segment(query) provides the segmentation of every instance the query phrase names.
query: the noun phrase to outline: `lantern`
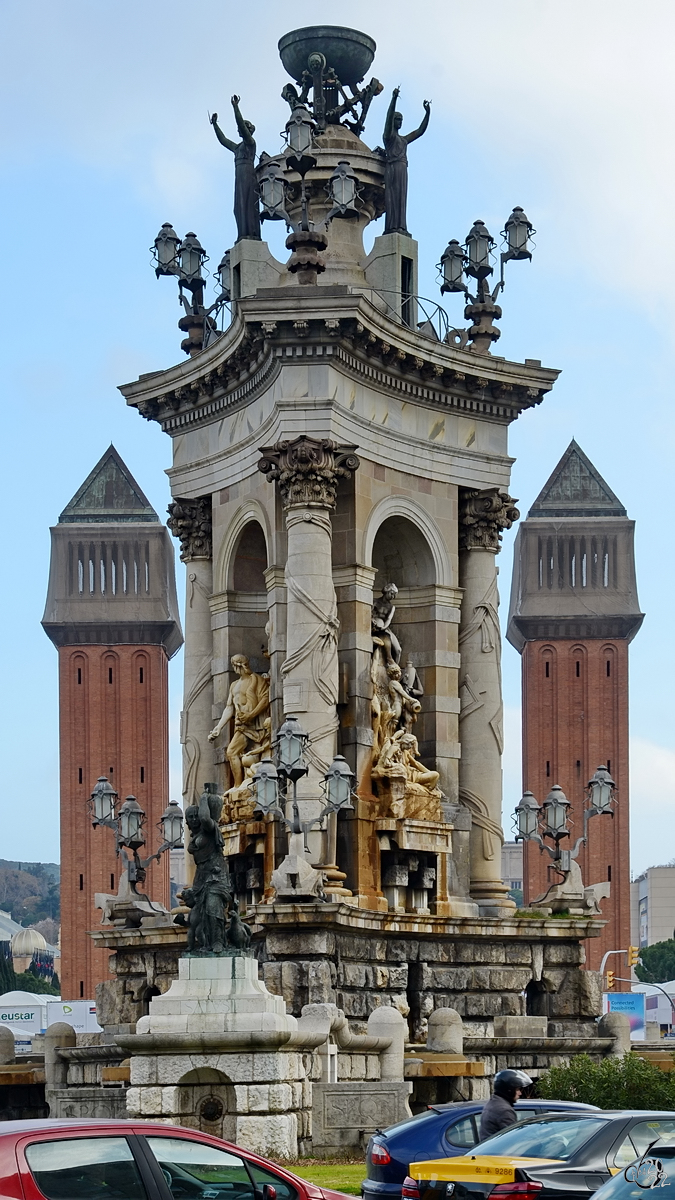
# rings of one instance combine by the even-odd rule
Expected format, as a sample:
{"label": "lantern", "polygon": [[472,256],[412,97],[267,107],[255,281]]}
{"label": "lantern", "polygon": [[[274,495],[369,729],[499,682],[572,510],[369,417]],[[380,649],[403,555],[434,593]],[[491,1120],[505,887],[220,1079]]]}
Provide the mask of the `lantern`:
{"label": "lantern", "polygon": [[180,239],[170,223],[164,223],[154,242],[154,251],[157,263],[156,276],[178,274],[178,268],[177,252],[180,244]]}
{"label": "lantern", "polygon": [[506,222],[503,234],[507,242],[508,250],[504,255],[504,259],[515,260],[531,259],[532,255],[528,248],[528,242],[533,231],[533,227],[521,207],[516,206]]}
{"label": "lantern", "polygon": [[255,797],[255,807],[266,815],[278,807],[278,776],[276,767],[272,759],[262,759],[256,766],[252,780],[252,786]]}
{"label": "lantern", "polygon": [[352,784],[355,777],[344,757],[338,754],[333,760],[329,769],[324,777],[323,785],[327,802],[330,807],[335,810],[346,808],[351,808]]}
{"label": "lantern", "polygon": [[464,292],[466,288],[464,277],[464,269],[466,258],[464,251],[456,239],[452,239],[443,254],[439,266],[443,273],[443,282],[440,290],[442,294],[449,292]]}
{"label": "lantern", "polygon": [[116,792],[105,776],[99,777],[91,795],[90,802],[94,814],[93,821],[94,825],[109,823],[115,819],[115,803],[118,797]]}
{"label": "lantern", "polygon": [[349,211],[354,211],[358,182],[357,177],[350,167],[350,162],[341,159],[329,180],[328,187],[329,196],[334,205],[334,215],[344,216]]}
{"label": "lantern", "polygon": [[189,231],[181,242],[178,252],[180,259],[180,281],[182,285],[191,288],[204,282],[201,276],[201,267],[206,258],[206,254],[194,233]]}
{"label": "lantern", "polygon": [[183,837],[183,811],[175,800],[171,800],[168,806],[163,813],[159,823],[164,842],[168,844],[169,848],[181,848]]}
{"label": "lantern", "polygon": [[483,279],[492,273],[493,269],[490,262],[490,252],[495,243],[482,220],[476,220],[467,236],[466,243],[469,261],[466,271],[470,275],[479,280]]}
{"label": "lantern", "polygon": [[277,744],[279,755],[279,764],[281,772],[291,778],[297,779],[308,772],[303,760],[303,751],[309,736],[303,731],[297,718],[291,716],[286,718],[279,730],[277,738]]}
{"label": "lantern", "polygon": [[525,791],[519,804],[514,811],[517,824],[517,833],[516,840],[531,840],[537,835],[539,818],[541,810],[532,792],[528,790]]}
{"label": "lantern", "polygon": [[314,122],[308,109],[302,105],[298,105],[293,111],[285,128],[289,147],[297,157],[301,157],[311,149],[313,140]]}
{"label": "lantern", "polygon": [[271,220],[286,219],[285,204],[285,181],[280,165],[272,160],[267,167],[265,173],[259,178],[259,192],[263,210],[263,217]]}
{"label": "lantern", "polygon": [[128,796],[120,811],[119,816],[120,841],[134,850],[144,844],[145,840],[142,835],[142,827],[145,820],[145,813],[134,796]]}
{"label": "lantern", "polygon": [[543,815],[546,822],[546,832],[557,839],[564,836],[569,836],[569,831],[567,827],[567,820],[570,803],[559,785],[554,785],[542,805]]}
{"label": "lantern", "polygon": [[597,770],[588,785],[592,808],[598,813],[604,813],[613,811],[611,807],[614,797],[615,784],[606,767],[602,764]]}
{"label": "lantern", "polygon": [[215,273],[217,275],[221,292],[220,296],[229,301],[231,293],[230,253],[228,249],[224,254],[219,264]]}

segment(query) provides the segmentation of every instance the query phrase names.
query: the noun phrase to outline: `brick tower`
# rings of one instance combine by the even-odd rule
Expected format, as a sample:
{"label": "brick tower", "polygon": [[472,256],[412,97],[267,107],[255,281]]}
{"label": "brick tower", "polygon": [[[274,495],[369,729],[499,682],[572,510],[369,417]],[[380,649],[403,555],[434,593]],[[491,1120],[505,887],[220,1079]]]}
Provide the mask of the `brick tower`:
{"label": "brick tower", "polygon": [[[183,643],[176,598],[173,548],[170,536],[115,449],[111,445],[51,529],[51,557],[48,595],[42,625],[59,652],[61,865],[61,987],[63,999],[94,998],[96,984],[108,977],[107,954],[94,946],[87,932],[100,923],[101,914],[94,906],[94,893],[116,893],[121,866],[110,831],[92,828],[86,802],[99,775],[106,775],[122,800],[132,792],[145,811],[148,852],[157,849],[161,839],[156,825],[169,799],[168,756],[168,660]],[[167,904],[169,899],[169,861],[166,854],[148,870],[147,889],[152,898]]]}
{"label": "brick tower", "polygon": [[[507,638],[522,655],[523,707],[523,785],[542,803],[553,784],[560,784],[571,803],[572,839],[583,832],[584,787],[600,763],[607,765],[618,787],[614,819],[599,816],[590,822],[588,844],[581,849],[579,861],[585,885],[611,880],[611,898],[602,902],[602,915],[608,922],[601,937],[587,943],[587,966],[598,970],[604,951],[628,947],[630,934],[628,722],[628,646],[644,619],[638,604],[634,556],[634,522],[574,439],[530,510],[517,535]],[[525,843],[523,873],[525,903],[548,887],[547,868],[550,860],[534,843]]]}

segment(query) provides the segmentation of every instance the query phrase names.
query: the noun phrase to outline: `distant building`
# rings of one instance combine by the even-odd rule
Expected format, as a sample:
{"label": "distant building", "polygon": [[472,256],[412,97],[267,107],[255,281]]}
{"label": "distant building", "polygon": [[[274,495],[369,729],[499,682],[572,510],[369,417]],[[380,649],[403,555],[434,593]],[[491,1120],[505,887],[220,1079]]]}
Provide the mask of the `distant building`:
{"label": "distant building", "polygon": [[675,937],[675,865],[652,866],[631,883],[631,944],[644,947]]}
{"label": "distant building", "polygon": [[[597,816],[589,826],[588,845],[582,846],[578,861],[586,885],[610,881],[612,895],[600,905],[607,923],[601,935],[586,943],[587,967],[598,970],[604,951],[626,948],[630,935],[628,717],[628,646],[644,619],[638,603],[634,555],[634,525],[620,501],[573,439],[521,525],[516,540],[507,638],[522,655],[523,720],[523,785],[542,803],[552,786],[559,783],[571,803],[571,843],[583,832],[585,787],[599,765],[607,766],[617,785],[617,803],[613,819]],[[549,867],[550,859],[533,843],[525,843],[523,872],[525,901],[530,902],[560,878]]]}
{"label": "distant building", "polygon": [[502,879],[508,888],[512,897],[520,906],[522,902],[523,886],[523,842],[505,842],[502,847]]}
{"label": "distant building", "polygon": [[[42,625],[59,652],[61,842],[61,985],[63,1000],[94,999],[96,983],[108,978],[108,953],[94,945],[87,932],[101,923],[101,912],[95,908],[95,893],[116,894],[121,868],[111,831],[92,827],[87,801],[99,776],[106,776],[123,802],[132,793],[146,812],[147,853],[156,851],[161,841],[158,824],[169,799],[168,730],[168,661],[183,643],[176,599],[173,546],[168,532],[115,449],[111,445],[51,529],[52,546],[48,595]],[[146,889],[153,899],[170,904],[168,854],[149,867]]]}

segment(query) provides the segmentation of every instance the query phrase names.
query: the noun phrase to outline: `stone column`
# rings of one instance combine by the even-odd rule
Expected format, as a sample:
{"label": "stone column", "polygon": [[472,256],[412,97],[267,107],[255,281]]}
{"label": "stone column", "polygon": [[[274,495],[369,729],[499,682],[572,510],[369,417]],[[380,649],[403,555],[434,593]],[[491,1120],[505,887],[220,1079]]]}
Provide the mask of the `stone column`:
{"label": "stone column", "polygon": [[459,799],[471,812],[471,895],[485,915],[502,915],[515,908],[501,879],[501,849],[503,838],[501,818],[502,796],[503,706],[501,680],[501,641],[499,624],[496,555],[500,549],[501,531],[510,527],[519,515],[512,498],[495,487],[483,490],[465,489],[460,490],[459,562],[460,585],[463,590],[459,639],[461,662],[459,683],[461,756]]}
{"label": "stone column", "polygon": [[[213,586],[211,496],[206,496],[193,500],[176,500],[169,505],[169,529],[180,541],[180,556],[187,568],[185,618],[184,683],[183,708],[181,714],[180,738],[183,749],[183,807],[198,802],[204,783],[215,781],[214,744],[208,741],[208,735],[214,723],[212,708],[213,704],[212,669],[213,647],[210,604]],[[186,857],[190,880],[193,874],[193,859]]]}
{"label": "stone column", "polygon": [[359,464],[353,446],[338,446],[331,441],[303,436],[263,449],[259,469],[278,484],[285,514],[288,541],[285,580],[287,601],[286,656],[281,668],[284,716],[296,715],[310,739],[306,756],[310,772],[298,785],[298,798],[305,801],[302,814],[304,820],[317,815],[322,794],[320,783],[337,750],[338,652],[339,623],[331,560],[331,512],[334,508],[339,478],[349,477]]}

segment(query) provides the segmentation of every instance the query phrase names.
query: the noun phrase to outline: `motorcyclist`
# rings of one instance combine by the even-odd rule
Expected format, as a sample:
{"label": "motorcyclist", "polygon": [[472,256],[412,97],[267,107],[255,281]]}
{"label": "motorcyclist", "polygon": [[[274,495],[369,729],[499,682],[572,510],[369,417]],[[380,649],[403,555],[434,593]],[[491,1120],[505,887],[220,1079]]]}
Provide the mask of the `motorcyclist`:
{"label": "motorcyclist", "polygon": [[483,1109],[480,1125],[480,1139],[482,1140],[513,1124],[518,1120],[513,1106],[525,1089],[530,1087],[534,1081],[524,1072],[519,1070],[505,1069],[495,1075],[493,1083],[493,1095]]}

